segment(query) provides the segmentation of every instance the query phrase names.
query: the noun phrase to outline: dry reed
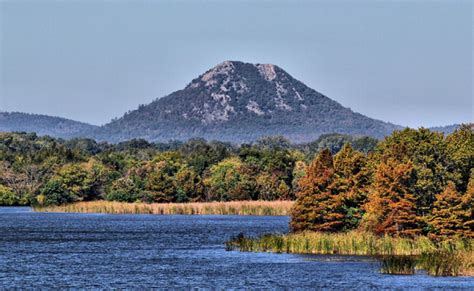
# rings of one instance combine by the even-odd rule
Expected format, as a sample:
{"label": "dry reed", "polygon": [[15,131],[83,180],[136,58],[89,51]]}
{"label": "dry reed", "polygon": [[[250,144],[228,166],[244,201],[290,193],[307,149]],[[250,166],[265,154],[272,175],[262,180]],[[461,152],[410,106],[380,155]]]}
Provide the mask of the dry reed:
{"label": "dry reed", "polygon": [[182,203],[154,203],[150,204],[142,203],[127,203],[107,201],[92,201],[88,202],[80,202],[58,206],[38,207],[33,208],[35,211],[44,212],[62,212],[85,213],[122,214],[141,214],[174,215],[179,214],[188,215],[255,215],[282,216],[289,215],[293,202],[291,201],[241,201],[219,202],[204,202]]}

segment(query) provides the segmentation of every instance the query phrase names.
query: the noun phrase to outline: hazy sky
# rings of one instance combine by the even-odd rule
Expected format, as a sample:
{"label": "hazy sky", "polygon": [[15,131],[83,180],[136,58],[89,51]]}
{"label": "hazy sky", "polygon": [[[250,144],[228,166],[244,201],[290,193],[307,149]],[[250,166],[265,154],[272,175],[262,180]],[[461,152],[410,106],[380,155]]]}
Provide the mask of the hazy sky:
{"label": "hazy sky", "polygon": [[301,1],[296,3],[269,1],[74,1],[0,1],[1,36],[0,91],[0,110],[39,113],[64,117],[96,124],[103,124],[129,110],[180,89],[204,71],[225,60],[276,64],[309,86],[350,108],[371,117],[409,126],[431,126],[473,121],[473,6],[470,1],[384,1],[347,2],[335,1]]}

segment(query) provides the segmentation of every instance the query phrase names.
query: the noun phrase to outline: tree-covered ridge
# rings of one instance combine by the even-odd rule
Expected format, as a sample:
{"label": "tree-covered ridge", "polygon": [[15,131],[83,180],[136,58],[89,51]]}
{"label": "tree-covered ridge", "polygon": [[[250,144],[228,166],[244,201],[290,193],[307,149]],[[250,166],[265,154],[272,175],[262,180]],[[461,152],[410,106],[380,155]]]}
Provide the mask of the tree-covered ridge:
{"label": "tree-covered ridge", "polygon": [[0,132],[34,132],[40,135],[47,135],[59,138],[69,138],[90,136],[92,132],[99,127],[93,125],[68,119],[57,117],[44,115],[13,112],[0,112]]}

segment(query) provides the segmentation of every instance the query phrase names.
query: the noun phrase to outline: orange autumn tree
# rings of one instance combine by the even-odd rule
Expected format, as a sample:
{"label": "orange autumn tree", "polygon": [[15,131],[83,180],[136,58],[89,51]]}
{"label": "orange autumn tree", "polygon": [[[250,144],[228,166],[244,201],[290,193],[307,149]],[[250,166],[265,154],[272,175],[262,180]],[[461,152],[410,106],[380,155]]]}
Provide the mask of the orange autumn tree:
{"label": "orange autumn tree", "polygon": [[471,171],[470,177],[466,192],[463,196],[462,201],[462,207],[466,210],[463,223],[464,228],[466,231],[465,236],[467,237],[474,238],[474,211],[473,207],[474,199],[474,167]]}
{"label": "orange autumn tree", "polygon": [[299,191],[296,193],[297,199],[292,211],[290,226],[293,231],[298,232],[306,230],[317,231],[328,231],[332,232],[340,230],[343,225],[344,211],[342,207],[342,199],[332,192],[332,184],[334,180],[334,169],[333,158],[329,150],[326,149],[321,151],[308,167],[305,176],[300,179],[299,184]]}
{"label": "orange autumn tree", "polygon": [[464,223],[470,215],[471,209],[466,209],[463,200],[464,197],[456,189],[454,182],[450,182],[442,193],[436,195],[436,199],[434,205],[429,221],[430,226],[434,229],[433,230],[430,237],[437,237],[464,236],[469,230],[464,224]]}
{"label": "orange autumn tree", "polygon": [[378,165],[374,175],[371,193],[367,202],[364,207],[366,211],[361,226],[367,230],[372,231],[377,234],[385,234],[412,237],[421,233],[420,219],[416,213],[416,200],[413,194],[410,193],[409,186],[413,177],[413,165],[410,163],[402,163],[393,159],[389,159],[382,162]]}
{"label": "orange autumn tree", "polygon": [[429,223],[432,229],[430,236],[436,238],[444,238],[453,236],[464,237],[474,237],[473,227],[474,227],[472,204],[474,192],[474,171],[472,171],[471,177],[465,194],[463,195],[457,191],[456,186],[453,182],[449,182],[445,189],[442,193],[436,195],[436,200],[431,215],[429,219]]}

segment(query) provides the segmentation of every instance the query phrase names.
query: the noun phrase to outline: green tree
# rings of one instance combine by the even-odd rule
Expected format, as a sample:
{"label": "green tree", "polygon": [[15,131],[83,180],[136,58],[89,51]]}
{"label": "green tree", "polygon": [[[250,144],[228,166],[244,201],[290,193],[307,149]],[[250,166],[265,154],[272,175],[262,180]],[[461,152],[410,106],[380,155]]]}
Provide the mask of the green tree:
{"label": "green tree", "polygon": [[142,191],[138,185],[136,185],[135,181],[129,177],[121,177],[113,182],[105,198],[110,201],[129,202],[134,202],[141,199],[143,197],[140,195]]}
{"label": "green tree", "polygon": [[423,217],[428,215],[435,199],[435,194],[440,193],[444,188],[449,179],[447,152],[447,145],[442,133],[432,132],[424,127],[417,130],[407,128],[403,130],[394,132],[378,145],[374,159],[375,164],[383,163],[390,159],[399,163],[412,165],[412,178],[405,185],[406,191],[414,195],[416,202],[416,207],[417,215]]}
{"label": "green tree", "polygon": [[346,144],[334,157],[334,165],[335,177],[332,185],[333,193],[339,193],[339,195],[343,200],[344,216],[343,220],[344,226],[344,230],[354,229],[358,227],[360,221],[364,213],[362,207],[366,201],[371,174],[367,165],[367,159],[363,154],[354,150],[350,144]]}
{"label": "green tree", "polygon": [[249,181],[247,181],[248,176],[242,174],[242,169],[243,165],[240,159],[234,157],[226,159],[211,167],[209,176],[204,181],[207,188],[207,200],[216,200],[220,201],[237,200],[247,200],[251,198],[251,193],[248,192],[249,188]]}
{"label": "green tree", "polygon": [[19,197],[15,195],[15,193],[9,188],[5,186],[1,185],[0,186],[0,205],[9,206],[15,205],[19,204]]}
{"label": "green tree", "polygon": [[176,197],[176,189],[174,181],[174,174],[177,172],[173,164],[167,161],[160,161],[154,162],[151,166],[151,170],[146,177],[145,184],[145,190],[150,192],[154,202],[174,202]]}
{"label": "green tree", "polygon": [[175,187],[177,190],[177,195],[176,202],[199,201],[204,200],[204,186],[201,178],[194,169],[184,164],[178,171],[175,176]]}
{"label": "green tree", "polygon": [[37,200],[39,204],[44,206],[51,205],[59,205],[74,202],[79,200],[80,198],[67,190],[65,187],[64,183],[58,180],[54,179],[47,182],[43,187],[40,192],[41,194],[37,196]]}
{"label": "green tree", "polygon": [[448,170],[451,175],[451,179],[456,183],[459,191],[463,192],[466,190],[469,179],[471,169],[474,169],[474,123],[469,125],[463,125],[451,134],[447,136],[446,140],[447,148],[447,156],[449,160]]}

